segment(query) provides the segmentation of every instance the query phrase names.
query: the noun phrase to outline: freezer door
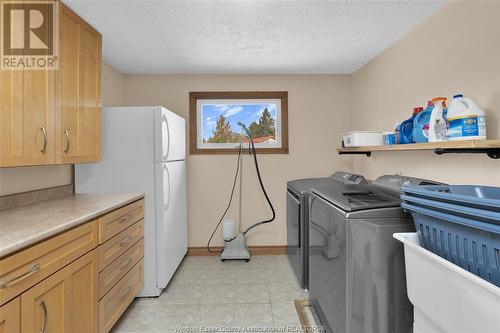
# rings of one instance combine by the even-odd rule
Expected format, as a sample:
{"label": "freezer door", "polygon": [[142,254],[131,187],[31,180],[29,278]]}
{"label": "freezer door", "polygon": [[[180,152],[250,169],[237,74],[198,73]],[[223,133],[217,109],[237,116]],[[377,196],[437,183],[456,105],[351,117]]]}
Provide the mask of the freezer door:
{"label": "freezer door", "polygon": [[155,110],[155,161],[158,162],[184,160],[186,156],[185,119],[170,111],[162,107],[156,107]]}
{"label": "freezer door", "polygon": [[187,251],[187,207],[186,184],[186,161],[175,161],[177,162],[156,163],[157,208],[156,221],[157,253],[157,278],[158,288],[165,288]]}

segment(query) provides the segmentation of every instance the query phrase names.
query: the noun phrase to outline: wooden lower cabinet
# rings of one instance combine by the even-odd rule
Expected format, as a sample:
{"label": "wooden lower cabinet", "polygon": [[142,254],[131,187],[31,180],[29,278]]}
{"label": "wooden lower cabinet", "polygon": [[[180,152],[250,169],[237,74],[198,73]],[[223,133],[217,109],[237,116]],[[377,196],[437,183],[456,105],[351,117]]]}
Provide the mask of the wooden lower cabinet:
{"label": "wooden lower cabinet", "polygon": [[144,264],[143,260],[144,254],[144,200],[142,199],[99,218],[99,235],[100,244],[98,248],[99,262],[99,333],[108,333],[112,328],[142,288],[144,279]]}
{"label": "wooden lower cabinet", "polygon": [[8,303],[0,307],[0,333],[21,333],[21,322],[20,301],[20,297],[19,297],[12,300]]}
{"label": "wooden lower cabinet", "polygon": [[104,216],[99,219],[99,245],[109,240],[138,221],[144,218],[144,199],[141,199],[126,206],[116,210]]}
{"label": "wooden lower cabinet", "polygon": [[123,278],[130,269],[132,267],[143,258],[144,254],[144,241],[145,240],[141,239],[101,272],[99,274],[99,297],[101,298],[115,285]]}
{"label": "wooden lower cabinet", "polygon": [[97,220],[85,224],[26,249],[0,260],[0,284],[3,284],[3,288],[0,287],[0,304],[3,304],[27,290],[72,262],[97,246],[98,235]]}
{"label": "wooden lower cabinet", "polygon": [[99,258],[100,270],[105,268],[116,260],[128,249],[139,240],[144,237],[144,220],[140,220],[140,221],[131,226],[123,231],[119,234],[114,237],[110,240],[99,246]]}
{"label": "wooden lower cabinet", "polygon": [[[108,333],[142,288],[144,279],[144,263],[143,200],[133,203],[11,255],[0,259],[0,333]],[[99,234],[98,224],[101,219],[105,221],[123,221],[127,227],[130,219],[140,220],[98,246],[98,239],[103,239]],[[139,213],[135,212],[139,206]]]}
{"label": "wooden lower cabinet", "polygon": [[108,333],[134,299],[143,286],[144,278],[144,262],[142,258],[99,302],[99,333]]}
{"label": "wooden lower cabinet", "polygon": [[76,333],[98,333],[98,262],[97,249],[90,252],[36,285],[21,295],[21,329],[23,333],[63,333],[67,332]]}

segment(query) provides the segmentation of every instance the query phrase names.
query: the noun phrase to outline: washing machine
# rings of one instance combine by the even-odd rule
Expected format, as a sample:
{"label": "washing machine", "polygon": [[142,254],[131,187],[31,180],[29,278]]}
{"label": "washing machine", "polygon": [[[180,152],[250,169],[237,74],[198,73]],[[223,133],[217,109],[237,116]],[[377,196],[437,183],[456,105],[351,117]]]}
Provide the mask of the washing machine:
{"label": "washing machine", "polygon": [[407,296],[403,246],[391,236],[397,232],[411,232],[415,230],[411,216],[400,207],[400,186],[407,184],[423,185],[439,183],[416,178],[397,176],[383,176],[368,184],[324,183],[314,185],[308,195],[309,205],[309,295],[315,321],[325,327],[326,332],[341,333],[411,333],[413,321],[413,308]]}
{"label": "washing machine", "polygon": [[322,186],[327,187],[338,183],[351,184],[364,184],[369,183],[363,176],[341,171],[334,173],[331,177],[300,179],[287,182],[287,204],[286,208],[287,234],[287,254],[291,265],[302,288],[307,289],[308,285],[308,229],[307,222],[309,221],[308,208],[309,199],[308,195],[313,187]]}

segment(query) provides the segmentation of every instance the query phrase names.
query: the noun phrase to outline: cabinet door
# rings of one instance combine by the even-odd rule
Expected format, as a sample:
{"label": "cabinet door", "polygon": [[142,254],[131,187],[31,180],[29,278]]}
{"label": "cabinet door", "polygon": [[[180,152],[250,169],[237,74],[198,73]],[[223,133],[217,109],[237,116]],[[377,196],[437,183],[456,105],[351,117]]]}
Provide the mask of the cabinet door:
{"label": "cabinet door", "polygon": [[61,5],[60,26],[60,69],[57,82],[58,102],[57,127],[58,137],[56,141],[57,163],[65,163],[95,162],[100,159],[101,80],[101,35],[64,5]]}
{"label": "cabinet door", "polygon": [[97,251],[93,250],[48,278],[33,287],[21,295],[21,327],[23,333],[37,333],[41,332],[52,333],[88,333],[97,332],[98,314],[98,280]]}
{"label": "cabinet door", "polygon": [[79,84],[78,79],[79,75],[78,38],[78,17],[67,12],[65,7],[61,5],[60,26],[60,49],[58,85],[58,110],[57,119],[58,125],[57,132],[56,147],[58,162],[69,163],[78,156],[78,114],[79,92]]}
{"label": "cabinet door", "polygon": [[80,44],[79,48],[80,68],[79,80],[80,84],[80,90],[79,95],[80,99],[79,108],[80,118],[79,129],[81,134],[79,138],[79,142],[80,156],[86,161],[96,161],[100,160],[101,115],[101,35],[86,24],[79,25]]}
{"label": "cabinet door", "polygon": [[54,162],[54,114],[55,102],[54,84],[55,70],[25,70],[17,69],[15,70],[0,70],[0,167],[50,164]]}
{"label": "cabinet door", "polygon": [[21,331],[20,327],[21,323],[20,312],[20,301],[19,297],[14,299],[8,303],[0,307],[0,333],[20,333]]}

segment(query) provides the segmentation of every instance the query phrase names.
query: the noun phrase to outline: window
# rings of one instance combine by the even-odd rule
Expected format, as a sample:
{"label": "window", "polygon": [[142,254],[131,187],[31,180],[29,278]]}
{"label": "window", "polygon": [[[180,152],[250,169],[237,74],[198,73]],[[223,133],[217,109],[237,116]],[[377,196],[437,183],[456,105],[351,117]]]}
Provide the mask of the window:
{"label": "window", "polygon": [[288,153],[288,128],[287,105],[287,92],[190,92],[190,154],[230,154],[237,153],[240,142],[249,143],[241,124],[244,124],[252,136],[258,153]]}

